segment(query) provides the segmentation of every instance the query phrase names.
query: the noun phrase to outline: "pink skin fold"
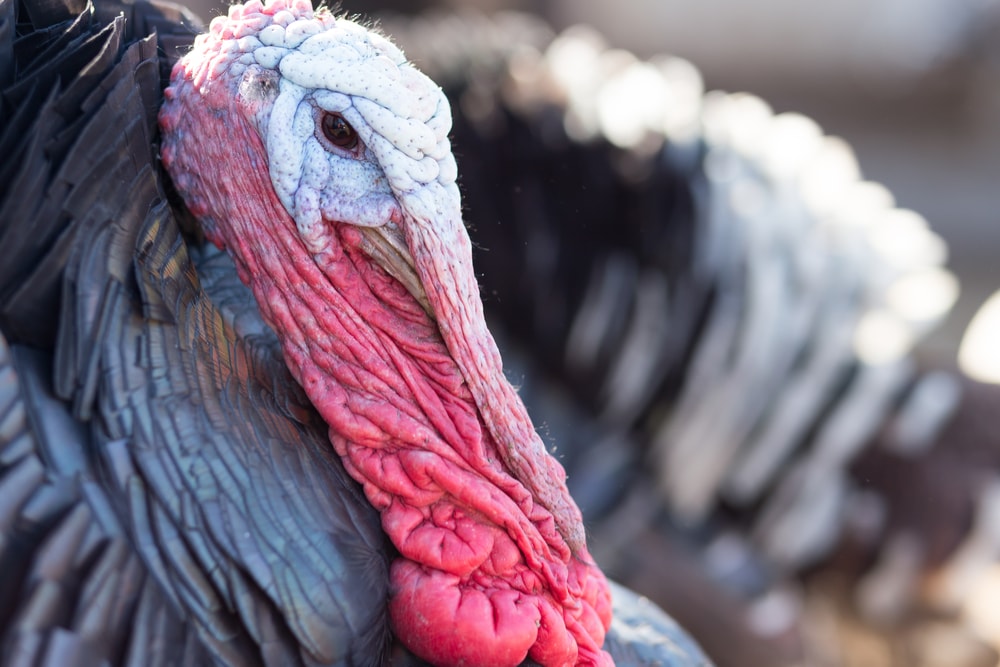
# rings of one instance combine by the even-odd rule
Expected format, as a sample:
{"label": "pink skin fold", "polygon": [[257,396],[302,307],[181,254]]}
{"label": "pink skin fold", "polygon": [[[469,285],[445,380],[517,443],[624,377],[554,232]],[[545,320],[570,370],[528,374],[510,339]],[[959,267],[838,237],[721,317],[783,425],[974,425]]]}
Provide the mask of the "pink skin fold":
{"label": "pink skin fold", "polygon": [[[208,238],[230,252],[242,280],[250,286],[265,320],[278,334],[287,365],[330,427],[330,441],[381,516],[383,527],[401,555],[391,567],[390,617],[395,634],[416,654],[438,665],[515,665],[529,657],[544,665],[611,665],[611,657],[600,649],[612,616],[608,584],[586,551],[580,514],[567,493],[563,468],[542,448],[520,399],[504,378],[499,353],[487,329],[471,265],[471,247],[458,210],[440,215],[402,197],[389,216],[402,230],[436,320],[427,315],[411,294],[362,251],[362,233],[349,221],[324,220],[326,245],[310,253],[270,181],[266,148],[253,119],[259,116],[259,107],[242,99],[223,64],[188,57],[176,65],[160,119],[163,132],[162,160],[192,212],[201,219]],[[243,11],[273,12],[292,5],[254,5]]]}

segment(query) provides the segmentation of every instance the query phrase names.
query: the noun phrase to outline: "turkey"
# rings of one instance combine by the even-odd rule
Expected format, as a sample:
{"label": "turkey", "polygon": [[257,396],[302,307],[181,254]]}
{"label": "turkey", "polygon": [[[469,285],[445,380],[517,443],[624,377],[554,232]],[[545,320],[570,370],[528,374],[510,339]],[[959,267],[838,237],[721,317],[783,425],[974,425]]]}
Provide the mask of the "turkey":
{"label": "turkey", "polygon": [[[587,552],[579,511],[566,492],[562,469],[547,453],[500,368],[499,354],[483,321],[448,143],[450,112],[440,93],[384,36],[299,0],[237,5],[188,51],[198,22],[175,6],[143,3],[18,3],[0,0],[3,175],[0,222],[5,257],[0,274],[0,527],[0,649],[4,665],[397,664],[529,664],[708,665],[696,645],[655,605],[605,580]],[[160,96],[173,61],[183,51],[169,88]]]}
{"label": "turkey", "polygon": [[[914,367],[908,347],[946,308],[955,287],[940,266],[944,248],[917,215],[895,208],[886,190],[862,181],[848,149],[799,116],[774,116],[758,98],[703,93],[695,68],[673,57],[643,62],[578,30],[557,39],[542,23],[525,17],[435,16],[381,21],[411,60],[443,86],[453,103],[455,153],[485,304],[511,377],[569,474],[570,489],[583,508],[595,560],[678,615],[724,664],[779,664],[758,645],[801,615],[829,624],[828,596],[803,596],[794,576],[852,572],[854,604],[882,622],[909,612],[912,600],[934,583],[939,599],[960,598],[966,573],[993,558],[993,390]],[[2,1],[3,155],[0,327],[7,339],[0,466],[3,518],[3,663],[220,663],[375,662],[384,651],[399,665],[414,659],[387,642],[384,606],[392,551],[371,508],[331,452],[327,426],[281,362],[282,350],[223,253],[199,242],[201,231],[159,170],[155,113],[173,61],[192,42],[194,18],[164,5],[101,3],[96,8]],[[615,588],[616,611],[606,646],[620,664],[697,664],[704,659],[667,618]],[[923,294],[923,311],[906,310],[904,294]],[[911,645],[886,648],[913,665]],[[941,637],[938,626],[918,625],[916,636]],[[406,261],[394,277],[414,288]],[[400,258],[389,237],[388,266]],[[746,617],[763,630],[746,636]]]}

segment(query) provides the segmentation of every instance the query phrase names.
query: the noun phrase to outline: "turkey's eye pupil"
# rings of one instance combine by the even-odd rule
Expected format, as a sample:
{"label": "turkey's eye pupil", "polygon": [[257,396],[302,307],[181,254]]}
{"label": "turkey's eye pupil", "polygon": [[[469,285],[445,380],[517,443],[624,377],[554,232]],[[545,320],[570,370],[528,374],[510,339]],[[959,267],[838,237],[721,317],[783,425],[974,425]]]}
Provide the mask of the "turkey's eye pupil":
{"label": "turkey's eye pupil", "polygon": [[324,113],[322,120],[322,128],[325,136],[330,142],[339,147],[346,149],[352,149],[358,144],[358,137],[356,132],[352,126],[339,114],[333,113]]}

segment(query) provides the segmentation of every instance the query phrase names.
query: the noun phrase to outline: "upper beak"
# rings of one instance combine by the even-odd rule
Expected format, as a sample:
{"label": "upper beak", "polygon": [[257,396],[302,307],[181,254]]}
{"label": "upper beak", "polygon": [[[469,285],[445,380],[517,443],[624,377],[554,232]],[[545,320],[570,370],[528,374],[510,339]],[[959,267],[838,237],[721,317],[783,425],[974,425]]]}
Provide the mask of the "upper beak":
{"label": "upper beak", "polygon": [[437,319],[416,271],[414,260],[408,248],[402,230],[390,221],[384,225],[375,227],[358,227],[362,237],[361,249],[367,254],[380,266],[404,286],[433,321]]}

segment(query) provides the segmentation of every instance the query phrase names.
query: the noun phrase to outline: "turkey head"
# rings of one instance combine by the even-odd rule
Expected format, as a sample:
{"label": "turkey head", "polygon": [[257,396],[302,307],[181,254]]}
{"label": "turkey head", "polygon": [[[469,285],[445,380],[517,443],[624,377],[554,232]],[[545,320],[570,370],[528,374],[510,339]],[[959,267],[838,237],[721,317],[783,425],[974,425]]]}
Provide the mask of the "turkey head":
{"label": "turkey head", "polygon": [[268,324],[277,332],[288,368],[329,425],[330,441],[381,516],[383,527],[400,553],[392,566],[389,608],[395,633],[413,652],[437,664],[514,665],[528,657],[546,665],[611,664],[601,646],[611,619],[607,581],[587,553],[580,513],[567,492],[563,468],[547,453],[518,396],[503,375],[500,355],[483,317],[449,141],[451,113],[443,93],[380,34],[302,0],[264,3],[254,0],[217,19],[175,68],[160,117],[163,163],[210,240],[228,250]]}

